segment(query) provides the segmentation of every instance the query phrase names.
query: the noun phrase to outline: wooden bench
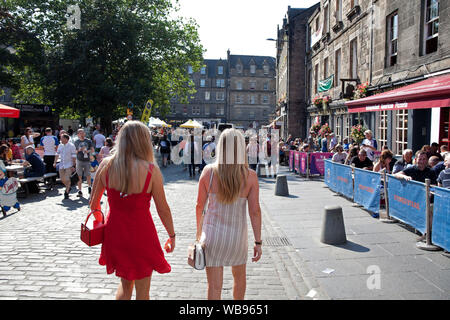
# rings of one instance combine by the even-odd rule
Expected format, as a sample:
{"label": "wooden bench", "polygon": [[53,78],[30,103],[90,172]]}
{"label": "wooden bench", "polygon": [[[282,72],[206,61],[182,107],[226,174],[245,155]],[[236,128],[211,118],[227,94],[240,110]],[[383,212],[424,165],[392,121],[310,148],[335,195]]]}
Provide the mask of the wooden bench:
{"label": "wooden bench", "polygon": [[28,197],[30,193],[28,184],[31,182],[40,182],[44,183],[45,187],[42,189],[47,190],[52,190],[52,189],[54,185],[53,180],[52,178],[57,176],[57,174],[55,173],[47,173],[42,176],[38,177],[34,177],[22,178],[18,180],[21,185],[23,188],[25,195],[25,197]]}

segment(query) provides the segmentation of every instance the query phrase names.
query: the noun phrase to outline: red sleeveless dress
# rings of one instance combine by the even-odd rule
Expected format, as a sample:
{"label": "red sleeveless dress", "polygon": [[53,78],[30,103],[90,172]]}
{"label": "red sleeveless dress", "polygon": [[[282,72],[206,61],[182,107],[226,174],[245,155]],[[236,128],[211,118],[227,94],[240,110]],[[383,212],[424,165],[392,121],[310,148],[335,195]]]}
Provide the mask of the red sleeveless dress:
{"label": "red sleeveless dress", "polygon": [[160,273],[167,273],[171,271],[171,267],[165,259],[152,217],[150,213],[150,209],[151,193],[146,193],[151,179],[153,164],[150,164],[143,191],[138,194],[134,194],[126,195],[114,189],[109,188],[108,177],[108,172],[106,176],[107,193],[110,210],[106,219],[106,224],[99,262],[100,265],[106,265],[107,275],[115,272],[116,276],[129,280],[136,280],[151,276],[153,269]]}

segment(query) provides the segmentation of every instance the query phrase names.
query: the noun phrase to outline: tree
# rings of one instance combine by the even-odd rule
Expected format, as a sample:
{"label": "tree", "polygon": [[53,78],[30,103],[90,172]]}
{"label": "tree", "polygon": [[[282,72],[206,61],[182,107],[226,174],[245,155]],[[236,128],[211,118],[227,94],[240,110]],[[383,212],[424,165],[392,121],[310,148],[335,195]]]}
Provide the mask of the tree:
{"label": "tree", "polygon": [[[68,107],[81,114],[102,118],[103,125],[109,125],[113,117],[124,116],[118,113],[130,100],[135,105],[135,113],[141,112],[147,99],[152,99],[156,107],[163,113],[167,112],[171,98],[176,96],[185,99],[195,92],[193,84],[188,76],[186,66],[191,65],[196,72],[201,67],[203,50],[197,32],[198,27],[194,21],[171,17],[177,8],[168,0],[82,0],[78,1],[64,0],[43,1],[39,0],[11,0],[9,10],[11,14],[21,20],[27,31],[35,36],[44,50],[46,56],[41,60],[45,67],[41,72],[45,80],[43,92],[58,110],[64,110]],[[67,24],[67,8],[77,3],[81,11],[80,29],[70,30]]]}

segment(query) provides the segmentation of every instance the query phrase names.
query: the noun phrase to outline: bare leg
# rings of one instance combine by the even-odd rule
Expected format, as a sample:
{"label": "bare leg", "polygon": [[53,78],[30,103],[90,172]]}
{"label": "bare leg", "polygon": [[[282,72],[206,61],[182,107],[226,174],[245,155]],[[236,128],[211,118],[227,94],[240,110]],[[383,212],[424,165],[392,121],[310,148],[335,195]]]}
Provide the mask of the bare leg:
{"label": "bare leg", "polygon": [[232,266],[232,272],[234,280],[233,291],[233,296],[234,300],[244,300],[246,288],[246,264],[241,265],[237,266]]}
{"label": "bare leg", "polygon": [[136,295],[136,300],[150,300],[149,295],[151,279],[151,275],[150,277],[148,277],[141,279],[135,281]]}
{"label": "bare leg", "polygon": [[221,294],[223,283],[223,267],[206,267],[207,278],[208,284],[208,290],[207,294],[208,296],[208,300],[221,300]]}
{"label": "bare leg", "polygon": [[121,281],[118,288],[116,295],[116,300],[130,300],[132,295],[134,285],[134,281],[131,281],[121,278]]}

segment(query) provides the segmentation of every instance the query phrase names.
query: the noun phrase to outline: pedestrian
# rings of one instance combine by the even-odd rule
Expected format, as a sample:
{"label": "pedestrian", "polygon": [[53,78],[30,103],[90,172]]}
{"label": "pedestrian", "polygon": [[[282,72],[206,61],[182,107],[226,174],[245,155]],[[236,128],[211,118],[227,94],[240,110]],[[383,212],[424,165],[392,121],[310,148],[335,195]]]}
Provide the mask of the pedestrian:
{"label": "pedestrian", "polygon": [[428,159],[431,159],[431,157],[435,156],[437,157],[439,161],[444,161],[444,159],[439,152],[439,144],[435,142],[433,142],[430,147],[429,152],[427,154]]}
{"label": "pedestrian", "polygon": [[20,148],[14,143],[13,139],[9,139],[8,142],[9,146],[12,152],[13,158],[14,159],[22,159],[22,154],[21,156]]}
{"label": "pedestrian", "polygon": [[368,160],[374,161],[375,159],[375,151],[377,151],[377,141],[373,138],[373,134],[371,130],[367,130],[364,132],[365,138],[362,142],[361,147],[361,148],[365,150],[368,158],[370,159]]}
{"label": "pedestrian", "polygon": [[[251,135],[249,138],[249,143],[246,148],[248,159],[249,166],[251,169],[256,171],[259,160],[259,147],[256,135]],[[291,141],[292,145],[294,142]]]}
{"label": "pedestrian", "polygon": [[69,124],[67,132],[70,137],[72,137],[74,131],[73,130],[71,126]]}
{"label": "pedestrian", "polygon": [[116,299],[120,300],[131,299],[134,286],[136,290],[136,300],[149,299],[151,277],[154,270],[160,273],[167,273],[171,271],[171,267],[165,258],[150,211],[150,202],[153,197],[161,221],[169,235],[165,248],[167,252],[172,252],[175,247],[175,234],[171,212],[166,200],[161,172],[155,162],[149,129],[139,121],[127,121],[120,131],[116,141],[116,146],[113,150],[111,156],[104,159],[100,165],[94,181],[93,191],[90,203],[90,208],[94,213],[96,221],[102,221],[102,216],[100,212],[102,196],[106,188],[109,208],[106,219],[107,228],[105,228],[99,264],[106,267],[107,274],[114,274],[121,279],[116,294]]}
{"label": "pedestrian", "polygon": [[439,175],[437,180],[439,188],[440,187],[450,189],[450,153],[447,153],[445,157],[445,169],[441,171]]}
{"label": "pedestrian", "polygon": [[346,152],[348,152],[350,148],[350,146],[348,138],[345,138],[343,141],[343,150]]}
{"label": "pedestrian", "polygon": [[334,132],[330,133],[330,139],[328,147],[328,152],[335,152],[335,148],[338,143],[334,133],[332,133]]}
{"label": "pedestrian", "polygon": [[170,144],[170,143],[166,134],[164,134],[159,141],[159,148],[162,158],[162,163],[164,168],[167,167],[168,162],[168,158],[171,151]]}
{"label": "pedestrian", "polygon": [[[54,173],[56,169],[53,166],[53,165],[55,158],[57,148],[59,144],[59,140],[54,136],[52,134],[52,129],[49,127],[45,129],[45,136],[42,137],[40,141],[40,145],[43,146],[44,150],[44,160],[43,158],[46,168],[46,173]],[[52,181],[56,182],[56,177],[54,177]]]}
{"label": "pedestrian", "polygon": [[199,165],[195,163],[196,158],[201,158],[201,148],[195,140],[193,134],[191,133],[184,147],[183,154],[186,163],[188,164],[189,174],[190,177],[195,177],[195,168]]}
{"label": "pedestrian", "polygon": [[109,156],[111,151],[114,146],[114,143],[112,139],[113,138],[106,138],[105,140],[105,144],[100,150],[100,151],[97,156],[97,160],[99,163],[100,164],[103,159],[108,156]]}
{"label": "pedestrian", "polygon": [[[244,299],[246,288],[246,267],[248,255],[248,244],[246,208],[248,203],[248,210],[254,235],[255,242],[252,261],[257,262],[262,256],[261,223],[261,211],[259,201],[259,188],[257,175],[253,170],[249,170],[246,158],[244,135],[235,129],[226,129],[221,133],[216,151],[217,157],[215,163],[206,166],[200,178],[196,208],[197,234],[197,239],[205,244],[206,270],[208,284],[207,299],[212,300],[221,299],[221,294],[223,283],[223,266],[231,266],[234,280],[233,291],[233,298],[237,300]],[[201,225],[202,212],[206,202],[208,190],[210,191],[207,209]]]}
{"label": "pedestrian", "polygon": [[76,146],[77,152],[76,170],[78,177],[78,196],[81,197],[83,196],[82,191],[82,182],[83,176],[85,177],[88,185],[88,190],[89,194],[91,194],[90,163],[90,156],[94,151],[93,144],[91,140],[86,138],[84,129],[80,128],[77,133],[79,139],[75,141],[74,145]]}
{"label": "pedestrian", "polygon": [[34,133],[32,128],[31,127],[27,127],[25,130],[25,134],[21,137],[21,146],[24,151],[27,146],[32,146],[34,149],[35,147],[34,138],[39,136],[41,134],[37,133]]}
{"label": "pedestrian", "polygon": [[61,137],[61,142],[58,146],[53,165],[55,169],[59,158],[60,160],[59,167],[58,169],[60,178],[65,187],[64,199],[69,199],[69,193],[71,189],[71,176],[75,169],[77,156],[77,152],[74,144],[70,142],[70,136],[65,132]]}
{"label": "pedestrian", "polygon": [[94,136],[93,137],[93,141],[95,145],[95,152],[98,153],[103,146],[104,146],[106,138],[103,134],[103,130],[101,129],[99,129],[97,134]]}
{"label": "pedestrian", "polygon": [[349,151],[348,155],[345,160],[344,164],[349,165],[351,165],[351,160],[352,162],[353,158],[357,156],[359,151],[358,148],[359,147],[354,146],[352,148],[351,146],[350,153]]}
{"label": "pedestrian", "polygon": [[324,138],[322,138],[321,143],[321,152],[328,152],[328,146],[331,139],[330,135],[327,133],[326,133]]}

